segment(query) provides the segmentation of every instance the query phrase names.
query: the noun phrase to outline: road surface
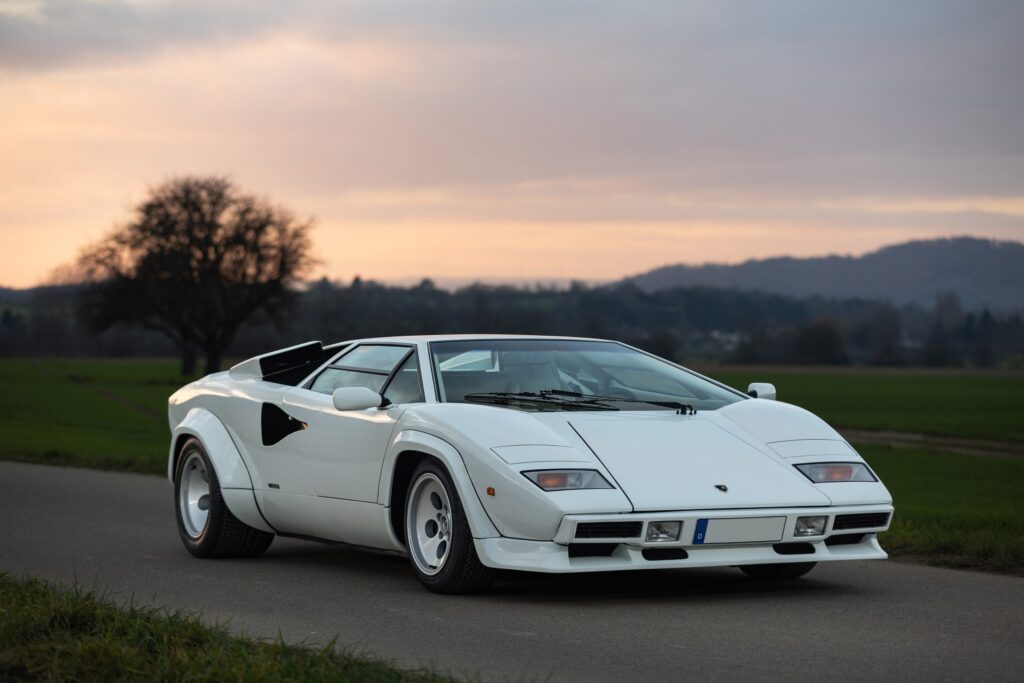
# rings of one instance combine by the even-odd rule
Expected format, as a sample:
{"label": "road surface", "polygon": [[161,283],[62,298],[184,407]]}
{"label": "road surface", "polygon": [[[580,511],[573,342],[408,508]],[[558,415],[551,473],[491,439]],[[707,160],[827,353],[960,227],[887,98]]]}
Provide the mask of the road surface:
{"label": "road surface", "polygon": [[66,583],[74,580],[113,592],[116,599],[200,611],[210,621],[230,620],[230,629],[247,635],[323,643],[337,636],[339,644],[413,668],[423,666],[459,676],[497,680],[547,678],[554,681],[691,680],[1024,680],[1024,578],[885,562],[821,564],[805,579],[787,583],[757,583],[733,569],[645,572],[579,577],[510,576],[485,596],[437,596],[422,589],[403,558],[374,555],[323,544],[278,538],[264,557],[242,560],[197,560],[184,550],[175,532],[171,485],[159,477],[0,462],[0,571]]}

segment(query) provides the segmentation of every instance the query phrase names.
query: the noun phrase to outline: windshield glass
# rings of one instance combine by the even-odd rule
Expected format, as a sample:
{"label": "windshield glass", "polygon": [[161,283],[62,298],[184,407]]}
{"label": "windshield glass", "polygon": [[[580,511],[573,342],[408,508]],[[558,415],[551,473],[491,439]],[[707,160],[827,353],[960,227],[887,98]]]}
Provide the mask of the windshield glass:
{"label": "windshield glass", "polygon": [[699,410],[713,410],[743,399],[742,395],[661,360],[613,342],[562,340],[523,339],[519,340],[465,340],[430,343],[437,386],[441,401],[494,404],[535,411],[566,410],[658,410],[692,408]]}

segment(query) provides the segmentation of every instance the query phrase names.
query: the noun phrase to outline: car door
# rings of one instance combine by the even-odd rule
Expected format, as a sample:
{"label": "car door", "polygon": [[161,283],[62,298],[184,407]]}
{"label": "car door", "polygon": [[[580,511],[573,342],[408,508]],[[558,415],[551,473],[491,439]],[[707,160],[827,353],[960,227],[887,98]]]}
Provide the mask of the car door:
{"label": "car door", "polygon": [[[323,370],[306,388],[296,388],[287,392],[284,398],[285,410],[308,426],[288,439],[288,445],[316,495],[355,501],[376,502],[379,481],[384,455],[398,419],[409,403],[423,400],[422,380],[419,372],[416,348],[412,345],[390,344],[361,344],[352,349]],[[336,388],[361,385],[381,393],[392,402],[387,407],[343,412],[334,409],[332,395]]]}

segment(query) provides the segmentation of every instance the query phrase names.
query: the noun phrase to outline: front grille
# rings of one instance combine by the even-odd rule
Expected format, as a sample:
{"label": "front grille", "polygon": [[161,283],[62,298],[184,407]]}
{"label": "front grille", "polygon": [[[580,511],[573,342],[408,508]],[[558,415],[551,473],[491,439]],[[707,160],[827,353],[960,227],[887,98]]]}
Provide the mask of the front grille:
{"label": "front grille", "polygon": [[837,515],[833,525],[833,530],[867,528],[884,527],[887,523],[889,519],[889,513],[885,512],[868,513]]}
{"label": "front grille", "polygon": [[637,521],[633,522],[586,522],[576,524],[575,538],[581,539],[614,538],[636,538],[641,535],[642,527],[642,522]]}

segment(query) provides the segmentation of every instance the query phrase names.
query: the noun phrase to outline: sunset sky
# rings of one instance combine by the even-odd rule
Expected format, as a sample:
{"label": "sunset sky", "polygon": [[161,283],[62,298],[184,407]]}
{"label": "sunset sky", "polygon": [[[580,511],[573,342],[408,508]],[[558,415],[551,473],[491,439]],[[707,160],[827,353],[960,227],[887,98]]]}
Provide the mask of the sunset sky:
{"label": "sunset sky", "polygon": [[242,187],[317,220],[314,238],[321,273],[333,278],[414,279],[610,279],[668,263],[724,261],[788,254],[859,253],[906,239],[962,234],[1024,240],[1024,1],[904,2],[572,2],[387,2],[93,0],[77,2],[0,0],[0,286],[32,286],[126,217],[148,187],[179,174],[227,174]]}

